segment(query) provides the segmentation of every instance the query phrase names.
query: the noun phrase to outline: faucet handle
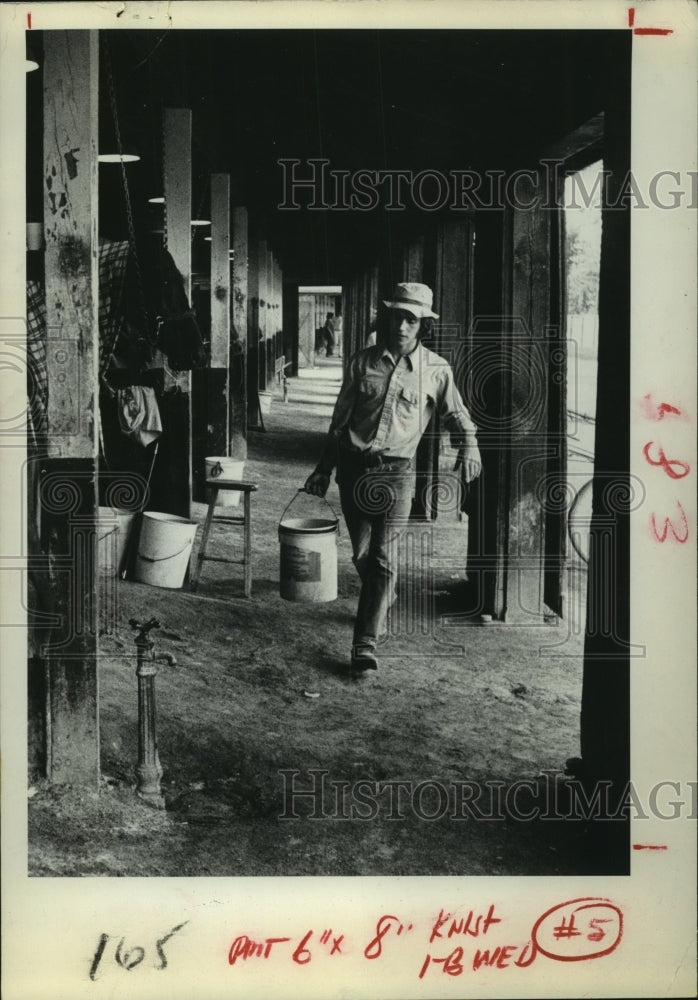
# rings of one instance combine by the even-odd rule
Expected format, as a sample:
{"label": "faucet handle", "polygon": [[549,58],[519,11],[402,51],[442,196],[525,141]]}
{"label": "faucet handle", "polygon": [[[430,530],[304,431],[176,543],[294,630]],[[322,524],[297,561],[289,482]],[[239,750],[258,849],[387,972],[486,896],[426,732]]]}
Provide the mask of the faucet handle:
{"label": "faucet handle", "polygon": [[129,619],[129,624],[132,629],[139,632],[138,638],[146,639],[150,631],[154,629],[160,628],[160,624],[159,620],[152,616],[147,622],[141,623],[134,619]]}

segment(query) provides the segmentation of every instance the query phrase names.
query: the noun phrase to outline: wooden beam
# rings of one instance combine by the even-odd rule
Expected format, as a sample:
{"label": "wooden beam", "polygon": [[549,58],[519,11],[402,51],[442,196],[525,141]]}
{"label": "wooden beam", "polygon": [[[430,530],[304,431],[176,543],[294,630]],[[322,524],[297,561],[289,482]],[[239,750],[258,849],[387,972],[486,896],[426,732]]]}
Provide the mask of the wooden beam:
{"label": "wooden beam", "polygon": [[[494,614],[507,622],[525,624],[542,623],[545,612],[544,600],[545,508],[540,498],[540,487],[560,446],[560,437],[548,427],[550,363],[550,346],[547,338],[551,323],[551,215],[537,206],[532,211],[510,208],[510,226],[505,235],[505,281],[503,314],[506,318],[500,341],[502,375],[501,418],[503,428],[499,436],[497,581]],[[545,181],[543,176],[522,179],[527,199],[534,201]],[[491,436],[485,432],[480,435],[486,443]]]}
{"label": "wooden beam", "polygon": [[[4,355],[7,359],[1,380],[0,419],[3,428],[2,473],[3,514],[0,520],[0,546],[3,556],[38,553],[32,525],[23,504],[17,502],[26,481],[28,497],[36,473],[37,461],[26,463],[32,449],[25,447],[27,436],[25,379],[16,359],[26,358],[26,330],[19,319],[26,315],[27,257],[24,252],[27,211],[23,198],[17,196],[17,179],[24,178],[26,168],[25,141],[27,90],[24,85],[25,32],[8,32],[4,36],[2,56],[0,60],[0,93],[13,96],[0,102],[0,131],[4,150],[12,157],[12,170],[2,170],[0,177],[0,211],[4,244],[2,291],[4,316],[0,323]],[[5,571],[1,574],[3,598],[3,627],[0,631],[0,661],[3,665],[2,692],[6,723],[26,717],[25,678],[20,664],[35,651],[31,635],[19,627],[27,622],[27,573]],[[34,696],[41,693],[29,689],[29,765],[38,758],[43,766],[45,755],[43,717],[39,717],[37,725],[32,725]],[[26,751],[21,739],[5,740],[2,764],[6,775],[24,773]],[[10,790],[10,782],[5,780],[5,815],[17,815],[26,808],[23,781],[16,782],[16,796]],[[5,855],[8,865],[13,864],[8,851]],[[38,747],[39,754],[32,754],[32,746]],[[38,703],[42,712],[45,698]]]}
{"label": "wooden beam", "polygon": [[299,303],[298,286],[293,282],[286,281],[282,293],[282,326],[284,333],[284,338],[286,361],[291,362],[292,366],[288,371],[291,375],[297,375],[299,366]]}
{"label": "wooden beam", "polygon": [[[167,248],[184,280],[185,293],[191,303],[191,185],[192,181],[191,150],[192,115],[190,109],[163,109],[163,166],[166,215]],[[178,383],[182,396],[178,398],[163,397],[163,433],[176,439],[176,447],[168,449],[170,455],[177,455],[177,469],[169,468],[171,488],[169,495],[168,512],[189,518],[191,514],[192,490],[192,445],[191,376],[189,372],[179,374],[176,383],[165,369],[165,390]]]}
{"label": "wooden beam", "polygon": [[274,316],[275,330],[278,339],[277,356],[283,355],[286,362],[290,362],[292,358],[286,357],[287,343],[287,339],[284,333],[283,308],[283,273],[281,268],[279,262],[275,260],[275,287]]}
{"label": "wooden beam", "polygon": [[199,502],[207,502],[207,492],[205,481],[205,457],[210,456],[227,456],[229,452],[229,376],[231,308],[230,279],[230,178],[228,174],[212,174],[210,180],[211,217],[210,270],[208,284],[210,295],[210,358],[207,368],[192,372],[192,383],[193,499]]}
{"label": "wooden beam", "polygon": [[[213,174],[211,178],[211,293],[210,304],[211,322],[210,345],[210,368],[202,373],[206,387],[205,398],[194,402],[204,407],[206,412],[206,455],[229,455],[229,381],[231,302],[230,228],[230,178],[228,174]],[[204,456],[197,456],[197,471],[201,463]]]}
{"label": "wooden beam", "polygon": [[[79,113],[97,113],[97,52],[94,32],[60,32],[49,37],[49,55],[44,72],[45,241],[47,325],[51,342],[48,363],[51,382],[48,403],[51,455],[93,459],[97,450],[94,413],[98,352],[97,124],[71,120]],[[78,80],[69,76],[82,59],[87,60]]]}
{"label": "wooden beam", "polygon": [[248,404],[248,427],[258,427],[259,389],[260,358],[263,345],[261,338],[260,278],[259,267],[259,248],[256,224],[249,229],[248,288],[248,333],[247,376],[246,380]]}
{"label": "wooden beam", "polygon": [[[611,778],[615,783],[611,801],[620,801],[630,777],[631,715],[630,648],[631,624],[631,534],[632,486],[629,480],[632,402],[630,393],[631,337],[631,296],[629,263],[631,252],[631,207],[620,211],[607,209],[619,199],[631,164],[629,116],[631,45],[614,66],[607,104],[603,165],[609,172],[603,212],[598,312],[599,325],[594,476],[588,574],[588,614],[585,637],[580,738],[582,757],[589,783]],[[592,834],[609,871],[629,871],[629,825],[595,823]]]}
{"label": "wooden beam", "polygon": [[230,237],[230,176],[226,174],[212,174],[211,180],[211,368],[227,369],[230,346],[230,331],[231,315],[230,300],[231,272],[229,251],[231,246]]}
{"label": "wooden beam", "polygon": [[164,109],[163,133],[164,153],[164,187],[167,227],[167,247],[184,279],[186,295],[191,298],[191,187],[192,183],[191,150],[192,115],[190,109]]}
{"label": "wooden beam", "polygon": [[267,244],[265,240],[259,240],[257,244],[257,268],[259,287],[258,295],[259,305],[258,317],[260,336],[259,345],[258,388],[264,390],[267,385],[267,366],[266,362],[268,327],[267,314],[268,286],[267,263],[268,265]]}
{"label": "wooden beam", "polygon": [[314,302],[314,296],[310,293],[298,295],[298,323],[299,329],[298,340],[299,368],[313,367],[314,362],[315,315]]}
{"label": "wooden beam", "polygon": [[96,31],[57,31],[44,34],[44,165],[45,279],[48,340],[49,458],[44,464],[41,488],[42,532],[49,557],[52,609],[60,621],[42,652],[48,664],[47,773],[52,782],[98,788],[99,772],[97,552],[94,525],[97,503],[97,422],[96,417],[98,374],[98,189],[97,166],[98,78],[98,40]]}
{"label": "wooden beam", "polygon": [[232,270],[232,316],[231,349],[230,429],[229,434],[231,456],[243,459],[247,459],[247,390],[246,386],[248,331],[247,327],[249,302],[248,295],[248,214],[245,207],[235,206],[232,215],[232,247],[234,252]]}
{"label": "wooden beam", "polygon": [[275,360],[277,355],[276,346],[276,339],[277,326],[274,307],[276,299],[275,276],[275,263],[273,253],[268,250],[267,257],[267,274],[268,290],[267,313],[267,338],[268,342],[267,353],[267,387],[273,389]]}

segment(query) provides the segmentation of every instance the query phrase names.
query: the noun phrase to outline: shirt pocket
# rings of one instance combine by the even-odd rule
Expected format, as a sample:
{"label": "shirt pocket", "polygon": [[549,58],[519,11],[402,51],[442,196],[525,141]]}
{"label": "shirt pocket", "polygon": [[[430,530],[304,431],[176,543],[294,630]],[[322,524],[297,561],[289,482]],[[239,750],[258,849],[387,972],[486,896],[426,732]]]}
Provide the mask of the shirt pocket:
{"label": "shirt pocket", "polygon": [[400,390],[398,398],[399,404],[403,406],[408,412],[420,405],[421,399],[421,395],[417,390],[404,386]]}
{"label": "shirt pocket", "polygon": [[395,417],[398,424],[406,428],[412,426],[419,418],[421,411],[422,395],[416,390],[406,386],[401,387],[397,396],[395,411]]}

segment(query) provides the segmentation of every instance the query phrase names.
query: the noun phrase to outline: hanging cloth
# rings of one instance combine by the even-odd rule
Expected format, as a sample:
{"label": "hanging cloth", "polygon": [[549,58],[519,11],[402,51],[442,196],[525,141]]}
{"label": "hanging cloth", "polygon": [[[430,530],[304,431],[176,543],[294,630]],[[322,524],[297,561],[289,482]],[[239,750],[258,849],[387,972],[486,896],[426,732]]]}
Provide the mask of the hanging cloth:
{"label": "hanging cloth", "polygon": [[146,285],[151,313],[157,317],[157,347],[167,356],[169,368],[182,371],[205,367],[207,363],[207,357],[194,311],[191,307],[186,292],[184,280],[169,252],[161,247],[155,247],[153,253],[144,259],[144,272],[148,277]]}
{"label": "hanging cloth", "polygon": [[162,424],[154,390],[150,387],[138,386],[131,386],[117,390],[117,400],[119,424],[123,433],[144,447],[148,446],[158,439],[162,433]]}

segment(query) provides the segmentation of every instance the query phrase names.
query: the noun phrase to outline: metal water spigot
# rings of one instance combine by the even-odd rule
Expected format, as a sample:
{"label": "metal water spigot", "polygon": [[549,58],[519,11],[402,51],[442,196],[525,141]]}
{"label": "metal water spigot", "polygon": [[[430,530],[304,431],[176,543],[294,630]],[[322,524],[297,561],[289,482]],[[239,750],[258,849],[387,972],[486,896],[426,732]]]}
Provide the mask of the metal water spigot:
{"label": "metal water spigot", "polygon": [[137,631],[135,642],[137,649],[138,709],[139,749],[137,771],[138,784],[137,791],[138,795],[150,804],[160,808],[165,807],[160,784],[162,773],[157,744],[155,677],[157,673],[157,663],[164,662],[172,666],[176,665],[176,658],[170,653],[154,654],[154,642],[150,637],[150,632],[160,627],[160,622],[154,617],[142,623],[133,618],[129,622],[131,628]]}
{"label": "metal water spigot", "polygon": [[177,661],[174,655],[169,653],[163,653],[155,656],[153,658],[155,662],[162,662],[166,663],[170,666],[177,666]]}

